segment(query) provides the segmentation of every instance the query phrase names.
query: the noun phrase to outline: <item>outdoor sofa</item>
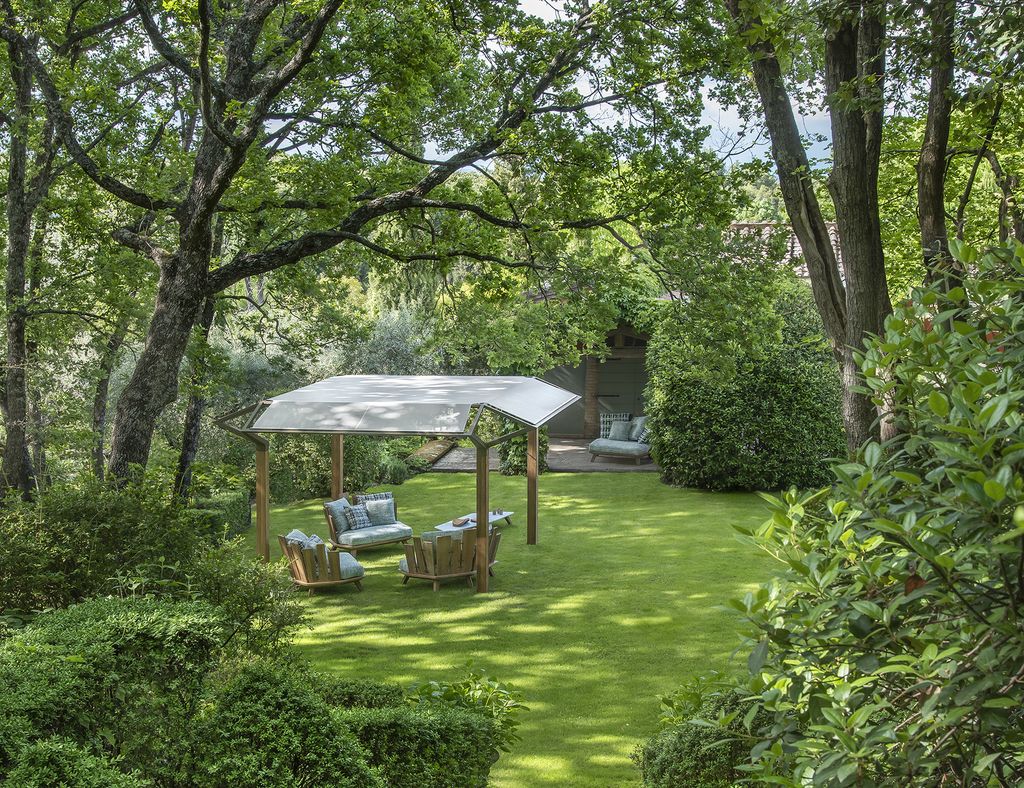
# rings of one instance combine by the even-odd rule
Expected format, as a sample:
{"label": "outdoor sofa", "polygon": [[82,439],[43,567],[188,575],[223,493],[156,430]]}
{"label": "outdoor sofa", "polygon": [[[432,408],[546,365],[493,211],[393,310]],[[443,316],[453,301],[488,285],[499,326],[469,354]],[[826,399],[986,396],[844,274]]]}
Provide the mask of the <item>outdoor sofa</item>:
{"label": "outdoor sofa", "polygon": [[328,525],[331,545],[356,557],[358,550],[394,543],[405,543],[414,536],[412,528],[398,520],[396,503],[391,492],[354,495],[352,504],[346,497],[323,504]]}
{"label": "outdoor sofa", "polygon": [[637,465],[650,456],[650,446],[648,442],[647,416],[641,416],[628,420],[612,421],[608,426],[607,434],[591,442],[588,449],[591,455],[591,462],[595,461],[598,456],[607,456],[625,458],[633,458]]}

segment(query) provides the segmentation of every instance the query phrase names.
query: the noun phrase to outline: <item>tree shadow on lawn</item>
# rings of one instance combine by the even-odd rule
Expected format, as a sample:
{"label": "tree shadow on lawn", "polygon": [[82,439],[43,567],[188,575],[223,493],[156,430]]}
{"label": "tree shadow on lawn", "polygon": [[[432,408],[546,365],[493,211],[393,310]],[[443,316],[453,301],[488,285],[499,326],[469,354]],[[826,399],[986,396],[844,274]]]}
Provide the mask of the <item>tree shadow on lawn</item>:
{"label": "tree shadow on lawn", "polygon": [[[449,583],[436,594],[427,582],[411,580],[404,586],[396,567],[403,550],[394,546],[359,553],[367,572],[362,594],[348,587],[319,593],[308,602],[312,630],[299,633],[297,644],[316,666],[338,674],[396,681],[404,685],[433,678],[463,676],[467,661],[523,691],[531,710],[522,716],[521,741],[494,766],[494,785],[618,785],[638,782],[628,753],[657,728],[658,694],[669,691],[689,676],[714,670],[742,669],[745,656],[731,657],[738,644],[736,614],[722,606],[770,576],[770,562],[735,539],[732,523],[757,524],[765,517],[765,506],[753,495],[707,493],[666,487],[652,474],[591,474],[544,475],[541,480],[539,545],[525,546],[525,482],[522,478],[491,477],[492,506],[515,510],[514,525],[504,529],[491,594],[478,595],[463,582]],[[427,473],[394,488],[401,518],[419,532],[474,508],[473,475]],[[285,533],[293,527],[327,536],[321,505],[315,501],[273,510],[272,532]]]}

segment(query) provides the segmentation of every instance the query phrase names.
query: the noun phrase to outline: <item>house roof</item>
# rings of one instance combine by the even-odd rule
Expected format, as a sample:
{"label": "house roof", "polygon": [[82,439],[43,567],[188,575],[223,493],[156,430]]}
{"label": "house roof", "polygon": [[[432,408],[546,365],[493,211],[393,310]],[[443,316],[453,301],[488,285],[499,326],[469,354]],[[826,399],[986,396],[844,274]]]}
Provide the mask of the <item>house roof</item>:
{"label": "house roof", "polygon": [[514,376],[420,376],[352,375],[334,377],[266,399],[256,408],[243,429],[248,432],[311,432],[379,434],[467,434],[473,431],[469,421],[473,407],[483,406],[530,427],[539,427],[580,398],[576,395],[537,378]]}

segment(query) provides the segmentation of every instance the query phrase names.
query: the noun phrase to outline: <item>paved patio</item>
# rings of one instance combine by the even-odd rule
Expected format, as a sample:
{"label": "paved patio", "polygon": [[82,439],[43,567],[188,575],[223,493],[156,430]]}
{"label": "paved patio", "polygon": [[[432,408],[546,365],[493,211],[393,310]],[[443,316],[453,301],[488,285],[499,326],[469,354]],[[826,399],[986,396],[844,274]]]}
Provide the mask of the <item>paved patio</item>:
{"label": "paved patio", "polygon": [[[551,438],[546,462],[552,472],[657,472],[661,469],[652,461],[647,461],[637,466],[632,459],[624,459],[609,457],[599,457],[592,463],[587,447],[591,441],[581,439]],[[471,447],[455,447],[433,465],[433,471],[454,472],[475,472],[475,449]],[[492,448],[489,459],[491,470],[498,470],[499,465],[497,450]]]}

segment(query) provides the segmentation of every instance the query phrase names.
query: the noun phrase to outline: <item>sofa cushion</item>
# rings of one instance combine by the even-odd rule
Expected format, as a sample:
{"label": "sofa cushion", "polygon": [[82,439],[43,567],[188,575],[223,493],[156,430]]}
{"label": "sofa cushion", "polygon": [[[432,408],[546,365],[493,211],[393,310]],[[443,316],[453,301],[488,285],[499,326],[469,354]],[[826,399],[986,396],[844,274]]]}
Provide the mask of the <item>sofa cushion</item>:
{"label": "sofa cushion", "polygon": [[297,544],[304,548],[315,549],[318,544],[324,544],[323,540],[320,536],[315,534],[311,535],[307,535],[299,529],[293,529],[284,537],[286,541],[292,544]]}
{"label": "sofa cushion", "polygon": [[618,421],[622,421],[629,422],[631,418],[631,413],[600,413],[600,438],[608,438],[611,424]]}
{"label": "sofa cushion", "polygon": [[643,457],[649,454],[650,447],[646,444],[630,441],[615,441],[607,439],[596,439],[589,446],[589,452],[593,454],[628,457]]}
{"label": "sofa cushion", "polygon": [[345,496],[335,501],[326,502],[324,505],[330,515],[334,525],[335,531],[338,533],[348,530],[349,526],[347,518],[344,513],[345,509],[349,508],[351,504]]}
{"label": "sofa cushion", "polygon": [[345,552],[339,552],[340,564],[340,576],[344,579],[363,577],[365,573],[364,567],[351,555]]}
{"label": "sofa cushion", "polygon": [[366,500],[364,504],[366,508],[371,524],[375,526],[384,525],[388,525],[396,522],[395,507],[393,498],[387,498],[383,499],[378,499]]}
{"label": "sofa cushion", "polygon": [[411,527],[399,522],[390,525],[372,526],[348,531],[338,535],[337,543],[349,547],[368,546],[380,542],[392,541],[412,537],[413,533]]}
{"label": "sofa cushion", "polygon": [[366,506],[363,504],[357,504],[351,506],[344,510],[344,514],[347,519],[349,530],[356,530],[370,527],[372,526]]}
{"label": "sofa cushion", "polygon": [[621,421],[611,423],[607,439],[617,441],[626,441],[631,440],[630,436],[631,428],[631,422]]}
{"label": "sofa cushion", "polygon": [[365,503],[369,501],[386,500],[393,500],[394,496],[392,492],[388,491],[383,492],[373,493],[363,493],[356,496],[356,503]]}
{"label": "sofa cushion", "polygon": [[630,424],[628,439],[629,440],[641,442],[641,435],[646,429],[647,416],[640,416],[633,419]]}

